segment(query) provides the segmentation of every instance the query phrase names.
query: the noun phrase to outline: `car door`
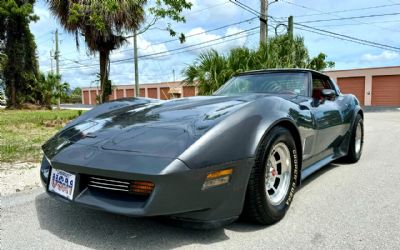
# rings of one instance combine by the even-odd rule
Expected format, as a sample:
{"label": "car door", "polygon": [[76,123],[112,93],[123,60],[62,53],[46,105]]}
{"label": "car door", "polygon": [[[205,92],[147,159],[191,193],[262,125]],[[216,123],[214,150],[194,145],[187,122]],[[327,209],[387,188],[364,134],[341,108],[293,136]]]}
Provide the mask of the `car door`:
{"label": "car door", "polygon": [[[334,154],[334,151],[340,143],[344,134],[343,121],[343,117],[338,100],[339,96],[335,87],[326,76],[312,73],[312,89],[311,94],[312,102],[310,106],[310,109],[312,113],[315,124],[316,136],[313,152],[313,163]],[[322,89],[331,89],[335,91],[336,95],[329,98],[322,95]]]}

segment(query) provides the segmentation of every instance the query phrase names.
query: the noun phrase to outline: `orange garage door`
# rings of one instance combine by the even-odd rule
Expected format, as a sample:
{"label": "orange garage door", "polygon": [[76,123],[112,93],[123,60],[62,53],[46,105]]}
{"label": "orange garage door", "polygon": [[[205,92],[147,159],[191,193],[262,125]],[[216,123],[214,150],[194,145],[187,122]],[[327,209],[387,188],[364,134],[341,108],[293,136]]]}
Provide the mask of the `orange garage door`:
{"label": "orange garage door", "polygon": [[170,87],[164,87],[160,88],[160,99],[165,100],[166,100],[170,99],[169,88]]}
{"label": "orange garage door", "polygon": [[146,89],[148,90],[148,97],[151,98],[157,98],[157,88],[150,88]]}
{"label": "orange garage door", "polygon": [[400,75],[394,75],[390,76],[372,76],[372,105],[377,106],[400,106]]}
{"label": "orange garage door", "polygon": [[338,78],[337,81],[338,84],[342,93],[347,94],[353,94],[357,97],[361,104],[362,105],[364,105],[365,85],[365,77],[347,77],[345,78]]}
{"label": "orange garage door", "polygon": [[183,96],[186,97],[195,96],[195,87],[193,86],[184,86],[183,89]]}
{"label": "orange garage door", "polygon": [[90,104],[89,101],[89,91],[83,91],[83,104]]}

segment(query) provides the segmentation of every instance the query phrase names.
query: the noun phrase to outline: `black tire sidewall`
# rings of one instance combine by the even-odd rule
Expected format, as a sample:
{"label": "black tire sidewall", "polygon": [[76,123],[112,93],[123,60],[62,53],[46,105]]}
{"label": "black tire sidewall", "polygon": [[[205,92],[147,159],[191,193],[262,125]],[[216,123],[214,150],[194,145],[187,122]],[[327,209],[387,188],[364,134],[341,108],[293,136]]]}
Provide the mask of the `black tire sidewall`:
{"label": "black tire sidewall", "polygon": [[[261,162],[262,166],[262,173],[259,177],[259,191],[263,197],[262,204],[265,208],[265,212],[269,214],[269,216],[274,218],[278,220],[283,217],[291,203],[293,199],[294,194],[297,182],[298,170],[298,158],[296,146],[293,138],[291,134],[286,128],[278,127],[269,133],[266,146],[262,150],[261,154],[262,158]],[[285,197],[282,202],[278,205],[272,205],[267,196],[265,186],[266,163],[273,147],[275,144],[282,142],[288,147],[291,157],[291,177],[288,191]]]}
{"label": "black tire sidewall", "polygon": [[[358,160],[360,159],[362,153],[364,141],[364,126],[362,117],[359,115],[357,115],[355,121],[353,128],[353,133],[350,150],[352,150],[352,152],[351,152],[354,156],[355,159]],[[361,140],[361,147],[359,152],[357,154],[355,145],[356,143],[356,133],[358,124],[362,125],[361,126],[362,139]]]}

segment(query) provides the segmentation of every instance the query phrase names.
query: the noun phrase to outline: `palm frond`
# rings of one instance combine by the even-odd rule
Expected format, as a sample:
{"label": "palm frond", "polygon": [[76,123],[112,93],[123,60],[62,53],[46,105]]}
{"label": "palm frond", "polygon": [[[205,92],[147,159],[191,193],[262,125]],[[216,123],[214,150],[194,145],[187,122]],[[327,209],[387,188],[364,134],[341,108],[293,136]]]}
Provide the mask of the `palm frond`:
{"label": "palm frond", "polygon": [[281,35],[269,39],[268,43],[261,44],[259,48],[254,50],[244,47],[233,48],[225,55],[220,54],[215,50],[209,50],[202,53],[196,58],[193,64],[187,66],[182,72],[185,77],[185,81],[192,83],[197,80],[200,94],[211,94],[223,85],[229,79],[236,74],[244,71],[271,68],[311,68],[317,70],[321,70],[327,67],[331,67],[335,64],[329,61],[325,62],[326,55],[321,53],[316,57],[310,58],[307,49],[304,44],[304,39],[300,37],[291,38],[287,35]]}

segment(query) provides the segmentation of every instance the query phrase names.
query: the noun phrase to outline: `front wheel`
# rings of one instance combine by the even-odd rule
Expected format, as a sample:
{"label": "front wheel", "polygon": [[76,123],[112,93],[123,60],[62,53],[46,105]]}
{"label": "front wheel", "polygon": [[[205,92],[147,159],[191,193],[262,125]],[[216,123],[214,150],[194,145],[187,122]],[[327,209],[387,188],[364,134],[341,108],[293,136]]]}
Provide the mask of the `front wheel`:
{"label": "front wheel", "polygon": [[251,173],[247,189],[244,211],[244,215],[252,220],[262,224],[272,224],[283,218],[293,198],[296,186],[296,182],[298,174],[298,158],[295,143],[290,131],[283,127],[275,127],[265,137],[260,145],[256,156],[255,163]]}
{"label": "front wheel", "polygon": [[344,161],[348,163],[354,163],[358,161],[360,159],[362,152],[364,140],[364,127],[363,120],[360,114],[357,114],[354,124],[353,129],[352,127],[350,142],[347,156],[344,157]]}

